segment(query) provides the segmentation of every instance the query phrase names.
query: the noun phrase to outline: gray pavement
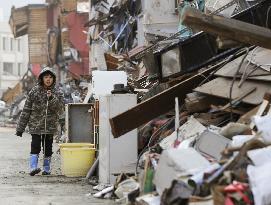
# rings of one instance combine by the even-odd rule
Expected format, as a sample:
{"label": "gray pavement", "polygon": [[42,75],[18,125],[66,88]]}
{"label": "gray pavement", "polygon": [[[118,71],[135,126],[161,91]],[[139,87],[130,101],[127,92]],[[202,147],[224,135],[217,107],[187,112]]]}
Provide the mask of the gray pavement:
{"label": "gray pavement", "polygon": [[[0,204],[7,205],[25,204],[28,205],[56,205],[91,204],[95,205],[102,204],[113,204],[113,202],[104,200],[95,199],[87,195],[92,191],[91,186],[86,183],[83,178],[69,178],[61,176],[60,165],[60,158],[59,154],[54,153],[52,160],[53,168],[51,176],[43,176],[39,175],[32,177],[28,175],[28,163],[30,148],[30,141],[31,143],[30,135],[24,134],[22,138],[15,136],[15,130],[10,128],[0,128]],[[58,147],[54,144],[55,152]]]}

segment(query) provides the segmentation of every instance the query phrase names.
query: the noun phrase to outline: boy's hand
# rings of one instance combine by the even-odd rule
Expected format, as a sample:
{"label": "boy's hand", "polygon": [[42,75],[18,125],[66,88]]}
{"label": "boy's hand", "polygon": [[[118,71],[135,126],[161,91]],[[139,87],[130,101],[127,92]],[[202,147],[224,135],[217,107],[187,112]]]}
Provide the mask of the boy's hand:
{"label": "boy's hand", "polygon": [[179,5],[182,5],[184,2],[184,0],[180,0],[178,1]]}
{"label": "boy's hand", "polygon": [[47,96],[49,99],[52,95],[52,94],[51,90],[47,90]]}
{"label": "boy's hand", "polygon": [[15,135],[16,135],[20,137],[22,137],[22,134],[24,133],[20,132],[17,131]]}

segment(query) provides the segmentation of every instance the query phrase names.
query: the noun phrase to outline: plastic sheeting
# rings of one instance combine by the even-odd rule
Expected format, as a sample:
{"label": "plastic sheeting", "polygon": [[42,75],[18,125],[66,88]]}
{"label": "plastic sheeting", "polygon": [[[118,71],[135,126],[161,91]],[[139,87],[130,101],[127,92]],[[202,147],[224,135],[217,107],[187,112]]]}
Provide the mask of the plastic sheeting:
{"label": "plastic sheeting", "polygon": [[111,92],[114,88],[114,84],[124,84],[124,86],[127,86],[127,73],[126,75],[125,71],[93,71],[92,74],[93,74],[92,83],[93,88],[93,92],[96,98],[97,98],[102,95],[112,94],[111,93]]}

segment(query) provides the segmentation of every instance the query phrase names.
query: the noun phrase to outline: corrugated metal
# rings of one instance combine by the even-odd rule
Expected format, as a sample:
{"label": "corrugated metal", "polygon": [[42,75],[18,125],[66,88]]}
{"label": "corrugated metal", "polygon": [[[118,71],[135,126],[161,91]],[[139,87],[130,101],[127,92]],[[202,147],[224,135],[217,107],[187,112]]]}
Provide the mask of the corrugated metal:
{"label": "corrugated metal", "polygon": [[47,8],[46,6],[42,6],[40,7],[29,7],[29,27],[28,32],[29,38],[28,36],[29,42],[29,53],[30,63],[35,64],[46,64],[48,63],[47,56]]}

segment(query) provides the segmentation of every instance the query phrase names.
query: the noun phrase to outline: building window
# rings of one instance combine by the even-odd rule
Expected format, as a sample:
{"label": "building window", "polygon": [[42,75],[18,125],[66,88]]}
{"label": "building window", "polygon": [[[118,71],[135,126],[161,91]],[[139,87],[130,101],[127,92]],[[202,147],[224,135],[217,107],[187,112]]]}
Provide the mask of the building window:
{"label": "building window", "polygon": [[18,76],[21,76],[22,72],[22,63],[18,63]]}
{"label": "building window", "polygon": [[10,38],[10,51],[13,51],[14,49],[14,39],[12,38]]}
{"label": "building window", "polygon": [[3,74],[6,75],[12,75],[13,73],[13,63],[5,62],[3,64]]}
{"label": "building window", "polygon": [[17,49],[19,53],[21,50],[21,39],[18,39],[17,42]]}
{"label": "building window", "polygon": [[2,47],[4,51],[7,50],[7,39],[8,38],[4,37],[2,39]]}

